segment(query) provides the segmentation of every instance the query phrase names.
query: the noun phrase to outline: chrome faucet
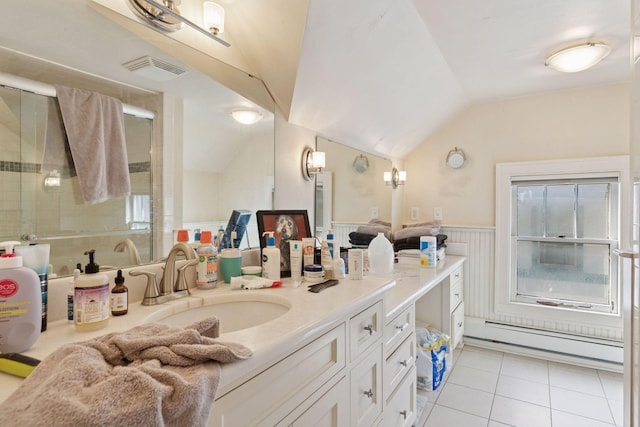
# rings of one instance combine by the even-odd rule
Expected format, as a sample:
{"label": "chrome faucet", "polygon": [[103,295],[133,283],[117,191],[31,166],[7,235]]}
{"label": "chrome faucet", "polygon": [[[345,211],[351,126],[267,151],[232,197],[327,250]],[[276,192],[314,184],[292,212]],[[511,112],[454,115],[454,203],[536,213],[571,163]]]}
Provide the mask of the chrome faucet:
{"label": "chrome faucet", "polygon": [[178,273],[176,265],[176,260],[179,253],[183,253],[187,260],[193,260],[197,258],[192,247],[183,242],[179,242],[174,245],[169,253],[168,257],[167,257],[164,269],[164,274],[160,282],[159,287],[160,295],[171,295],[176,287],[178,277]]}
{"label": "chrome faucet", "polygon": [[130,261],[130,265],[138,265],[142,264],[139,253],[134,243],[130,239],[126,238],[125,240],[118,242],[114,249],[114,252],[124,252],[125,246],[128,250],[128,252]]}

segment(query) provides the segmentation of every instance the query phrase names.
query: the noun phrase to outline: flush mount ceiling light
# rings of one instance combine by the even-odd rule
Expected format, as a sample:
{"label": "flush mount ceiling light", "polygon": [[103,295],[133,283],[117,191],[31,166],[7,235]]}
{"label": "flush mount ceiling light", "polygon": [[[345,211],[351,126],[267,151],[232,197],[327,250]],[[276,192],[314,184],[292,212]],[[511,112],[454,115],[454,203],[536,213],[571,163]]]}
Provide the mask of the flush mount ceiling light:
{"label": "flush mount ceiling light", "polygon": [[466,159],[466,157],[463,151],[457,147],[456,147],[448,153],[446,161],[451,168],[456,169],[462,167]]}
{"label": "flush mount ceiling light", "polygon": [[400,185],[405,185],[407,176],[406,171],[399,171],[394,166],[390,172],[384,172],[383,177],[386,185],[391,185],[392,188],[395,189]]}
{"label": "flush mount ceiling light", "polygon": [[[186,25],[206,36],[213,39],[227,48],[231,45],[227,42],[220,38],[211,30],[210,21],[206,21],[208,25],[206,29],[196,24],[190,20],[182,16],[177,6],[182,0],[128,0],[129,7],[141,18],[156,27],[167,32],[174,32],[181,29]],[[218,26],[218,32],[222,33],[224,26],[224,11],[221,7],[222,11],[222,23],[218,20],[216,25]],[[205,4],[205,11],[207,7]]]}
{"label": "flush mount ceiling light", "polygon": [[303,151],[301,160],[302,172],[304,179],[308,181],[312,180],[314,175],[320,173],[325,166],[325,153],[316,151],[309,147],[306,147]]}
{"label": "flush mount ceiling light", "polygon": [[589,69],[597,64],[610,53],[611,49],[607,44],[595,42],[587,42],[559,50],[548,57],[545,62],[546,66],[561,72],[570,73],[582,71]]}
{"label": "flush mount ceiling light", "polygon": [[257,123],[264,115],[259,111],[254,109],[244,108],[240,109],[235,109],[231,112],[231,116],[238,122],[245,125],[249,125]]}

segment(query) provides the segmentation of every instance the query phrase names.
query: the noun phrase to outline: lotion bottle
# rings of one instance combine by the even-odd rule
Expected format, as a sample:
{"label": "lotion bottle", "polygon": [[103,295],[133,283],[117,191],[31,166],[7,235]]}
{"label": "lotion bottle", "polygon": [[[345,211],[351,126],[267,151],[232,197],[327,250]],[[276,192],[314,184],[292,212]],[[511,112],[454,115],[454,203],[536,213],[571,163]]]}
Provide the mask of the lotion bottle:
{"label": "lotion bottle", "polygon": [[42,303],[40,285],[40,281],[37,274],[31,269],[24,267],[22,257],[16,256],[13,252],[14,245],[19,245],[21,242],[10,241],[0,243],[0,247],[5,247],[5,253],[0,256],[0,306],[2,306],[2,322],[0,322],[0,353],[19,353],[29,349],[40,336],[42,319]]}
{"label": "lotion bottle", "polygon": [[275,241],[274,232],[264,232],[263,236],[268,234],[266,247],[262,250],[262,277],[274,281],[280,281],[280,250],[275,245]]}
{"label": "lotion bottle", "polygon": [[100,329],[108,325],[110,306],[109,281],[108,276],[99,272],[99,265],[95,263],[94,258],[95,250],[92,249],[83,253],[89,256],[89,263],[85,267],[85,274],[81,275],[74,283],[74,324],[77,331],[92,331]]}

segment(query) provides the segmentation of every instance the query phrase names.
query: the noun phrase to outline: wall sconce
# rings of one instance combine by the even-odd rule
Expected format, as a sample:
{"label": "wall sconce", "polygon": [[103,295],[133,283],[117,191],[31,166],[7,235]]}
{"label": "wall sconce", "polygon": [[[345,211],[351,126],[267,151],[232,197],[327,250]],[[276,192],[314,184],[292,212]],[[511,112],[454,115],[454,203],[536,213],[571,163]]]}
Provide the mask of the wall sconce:
{"label": "wall sconce", "polygon": [[44,179],[43,185],[45,190],[51,190],[59,188],[61,185],[61,180],[60,173],[56,170],[51,170]]}
{"label": "wall sconce", "polygon": [[313,175],[320,173],[325,166],[325,153],[316,151],[309,147],[307,147],[303,150],[302,157],[302,174],[305,180],[309,181],[313,179]]}
{"label": "wall sconce", "polygon": [[609,46],[603,43],[587,42],[565,48],[560,50],[550,55],[545,62],[545,66],[549,67],[561,72],[570,73],[582,71],[589,69],[597,64],[610,53],[611,49]]}
{"label": "wall sconce", "polygon": [[203,17],[204,21],[204,27],[208,29],[211,33],[215,35],[222,34],[224,31],[224,26],[225,12],[223,7],[212,1],[205,1],[203,5],[204,13]]}
{"label": "wall sconce", "polygon": [[238,122],[245,125],[249,125],[257,123],[263,116],[261,112],[257,110],[248,108],[239,108],[231,111],[231,116]]}
{"label": "wall sconce", "polygon": [[406,171],[399,171],[394,166],[390,172],[384,172],[383,178],[386,185],[391,185],[394,190],[400,185],[405,185],[407,176]]}
{"label": "wall sconce", "polygon": [[466,159],[466,157],[463,151],[456,146],[453,150],[449,151],[446,161],[451,168],[456,169],[462,167]]}
{"label": "wall sconce", "polygon": [[[205,21],[206,29],[198,25],[181,15],[179,9],[175,6],[180,0],[128,0],[129,6],[139,17],[160,29],[169,32],[174,32],[181,29],[186,25],[225,46],[229,48],[230,44],[216,35],[224,31],[224,9],[218,6],[218,12],[222,9],[222,22],[218,19],[214,27],[205,16]],[[212,28],[218,28],[217,32],[213,32]],[[208,6],[204,6],[206,11]]]}

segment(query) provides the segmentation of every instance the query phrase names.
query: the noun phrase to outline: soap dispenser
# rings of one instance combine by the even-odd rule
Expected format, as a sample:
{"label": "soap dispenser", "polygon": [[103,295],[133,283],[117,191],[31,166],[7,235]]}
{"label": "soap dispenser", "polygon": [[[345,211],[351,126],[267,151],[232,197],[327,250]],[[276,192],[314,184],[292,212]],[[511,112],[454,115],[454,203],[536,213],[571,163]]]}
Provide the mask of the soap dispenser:
{"label": "soap dispenser", "polygon": [[95,248],[85,252],[84,254],[89,256],[89,262],[85,267],[85,274],[81,275],[74,283],[74,324],[77,331],[92,331],[100,329],[108,325],[110,306],[109,280],[107,275],[99,273],[99,265],[94,262]]}
{"label": "soap dispenser", "polygon": [[267,243],[262,252],[262,277],[275,281],[280,281],[280,250],[275,245],[275,241],[274,232],[264,232],[262,236],[267,235]]}
{"label": "soap dispenser", "polygon": [[13,252],[13,247],[21,242],[9,241],[0,243],[0,247],[5,248],[5,253],[0,256],[0,304],[3,308],[2,313],[3,320],[0,324],[0,353],[19,353],[29,349],[41,334],[42,308],[40,281],[37,274],[31,269],[23,267],[23,261],[21,256],[16,256]]}

